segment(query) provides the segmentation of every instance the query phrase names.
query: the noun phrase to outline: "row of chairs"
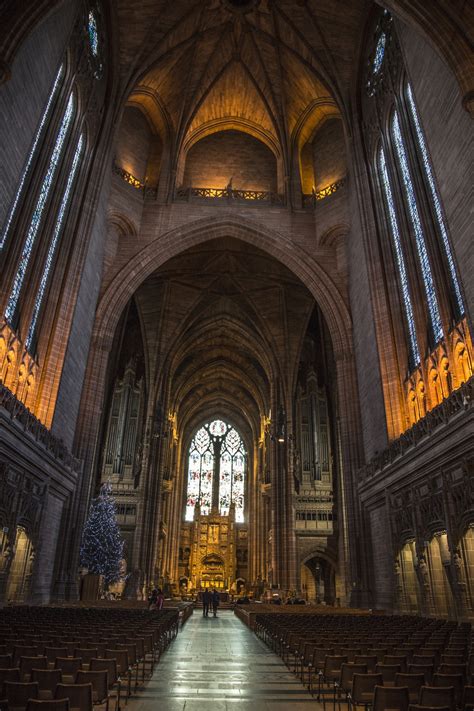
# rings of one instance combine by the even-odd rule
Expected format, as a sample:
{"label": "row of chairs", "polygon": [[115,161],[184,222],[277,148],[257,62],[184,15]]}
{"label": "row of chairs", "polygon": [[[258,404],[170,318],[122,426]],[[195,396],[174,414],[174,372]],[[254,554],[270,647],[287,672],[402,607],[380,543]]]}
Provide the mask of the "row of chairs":
{"label": "row of chairs", "polygon": [[407,710],[410,704],[427,706],[435,699],[452,711],[458,708],[474,709],[474,657],[471,653],[471,625],[460,625],[450,622],[420,618],[342,615],[336,616],[266,614],[257,616],[255,631],[287,664],[319,699],[330,694],[340,703],[345,700],[350,706],[372,706],[377,701],[377,709],[382,709],[390,696],[390,708]]}
{"label": "row of chairs", "polygon": [[132,679],[136,690],[140,674],[142,683],[147,675],[151,675],[163,652],[179,631],[179,611],[170,609],[160,611],[71,608],[26,608],[5,608],[0,611],[0,711],[7,707],[16,711],[36,708],[66,711],[66,707],[83,711],[92,711],[94,706],[102,705],[109,711],[110,700],[114,698],[116,711],[120,711],[121,698],[125,697],[125,704],[132,693]]}

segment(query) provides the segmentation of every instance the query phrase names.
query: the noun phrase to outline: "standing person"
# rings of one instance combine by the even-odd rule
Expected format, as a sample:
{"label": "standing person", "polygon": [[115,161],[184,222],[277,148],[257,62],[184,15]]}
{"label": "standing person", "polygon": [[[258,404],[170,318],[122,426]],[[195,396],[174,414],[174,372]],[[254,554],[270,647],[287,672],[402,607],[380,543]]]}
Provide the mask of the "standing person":
{"label": "standing person", "polygon": [[158,589],[157,594],[156,605],[156,609],[160,611],[163,607],[164,603],[164,595],[161,589]]}
{"label": "standing person", "polygon": [[209,611],[209,606],[211,595],[211,594],[206,588],[202,594],[203,612],[203,616],[207,618]]}
{"label": "standing person", "polygon": [[217,610],[219,605],[220,599],[219,593],[214,589],[212,595],[212,600],[213,616],[217,618]]}
{"label": "standing person", "polygon": [[148,599],[149,610],[153,610],[156,609],[157,602],[158,596],[158,591],[155,587],[155,589],[153,589]]}

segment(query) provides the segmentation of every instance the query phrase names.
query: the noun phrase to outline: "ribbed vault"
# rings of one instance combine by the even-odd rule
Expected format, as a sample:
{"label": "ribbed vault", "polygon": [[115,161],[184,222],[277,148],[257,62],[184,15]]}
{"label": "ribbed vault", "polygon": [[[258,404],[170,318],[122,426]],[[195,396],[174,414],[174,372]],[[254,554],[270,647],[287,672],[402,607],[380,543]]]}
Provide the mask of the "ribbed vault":
{"label": "ribbed vault", "polygon": [[259,440],[262,418],[269,415],[275,382],[284,388],[290,374],[289,364],[297,362],[299,343],[314,301],[310,293],[286,267],[256,248],[242,250],[242,243],[232,238],[221,238],[192,248],[170,260],[147,279],[138,290],[135,297],[143,328],[153,392],[157,402],[166,402],[168,410],[175,414],[181,436],[187,437],[205,419],[218,416],[232,419],[249,442]]}

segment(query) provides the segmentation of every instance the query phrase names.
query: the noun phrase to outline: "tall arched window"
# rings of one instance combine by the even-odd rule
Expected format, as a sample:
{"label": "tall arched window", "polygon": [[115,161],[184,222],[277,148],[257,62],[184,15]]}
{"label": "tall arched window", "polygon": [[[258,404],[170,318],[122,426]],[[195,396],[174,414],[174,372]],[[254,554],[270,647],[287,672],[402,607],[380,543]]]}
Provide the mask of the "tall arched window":
{"label": "tall arched window", "polygon": [[229,514],[231,503],[235,508],[235,520],[242,523],[244,519],[246,452],[242,439],[236,429],[221,420],[214,420],[199,429],[191,442],[188,459],[188,480],[186,506],[186,521],[193,521],[195,505],[199,502],[201,515],[208,515],[212,509],[218,510],[220,515],[224,516]]}
{"label": "tall arched window", "polygon": [[404,306],[410,345],[410,360],[412,367],[419,364],[420,358],[417,340],[412,300],[408,279],[403,250],[390,180],[387,169],[384,148],[380,146],[378,154],[378,168],[388,213],[391,235],[395,253]]}
{"label": "tall arched window", "polygon": [[58,131],[48,167],[42,182],[37,200],[28,229],[22,252],[5,312],[5,317],[11,324],[14,320],[21,290],[26,274],[43,215],[60,162],[75,110],[75,102],[73,93],[71,93]]}
{"label": "tall arched window", "polygon": [[64,65],[61,65],[48,98],[48,100],[29,152],[27,160],[21,176],[14,200],[2,229],[0,236],[0,251],[3,250],[9,235],[12,224],[15,217],[18,205],[23,195],[26,181],[30,174],[30,170],[37,151],[39,141],[42,136],[47,122],[50,116],[52,106],[57,95],[62,80],[64,76]]}
{"label": "tall arched window", "polygon": [[34,305],[33,312],[26,340],[26,348],[30,350],[34,340],[36,327],[44,295],[49,278],[56,250],[61,234],[65,216],[69,205],[72,190],[76,176],[77,170],[82,156],[84,143],[84,135],[81,134],[75,150],[71,167],[65,189],[63,193],[51,241],[48,250],[44,267]]}
{"label": "tall arched window", "polygon": [[[381,364],[384,374],[384,388],[389,426],[398,435],[434,407],[463,381],[459,377],[455,342],[457,337],[468,351],[472,347],[462,294],[445,218],[425,137],[416,105],[415,93],[408,80],[404,59],[391,15],[388,11],[379,11],[374,33],[371,52],[367,57],[362,99],[364,137],[374,188],[375,208],[379,221],[378,242],[376,252],[380,258],[386,286],[385,299],[379,302],[385,315],[384,324],[391,327],[380,330]],[[415,411],[412,406],[415,393],[423,393],[423,407]],[[449,383],[449,387],[439,388],[436,383]],[[405,394],[404,405],[399,397],[401,391]],[[398,373],[399,385],[394,381]]]}

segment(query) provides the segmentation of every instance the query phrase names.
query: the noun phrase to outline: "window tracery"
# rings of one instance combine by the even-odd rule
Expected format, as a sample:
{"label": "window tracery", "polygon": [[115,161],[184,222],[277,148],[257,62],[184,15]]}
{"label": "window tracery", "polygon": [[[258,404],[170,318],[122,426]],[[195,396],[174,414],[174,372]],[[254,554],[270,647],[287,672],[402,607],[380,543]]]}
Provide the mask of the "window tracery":
{"label": "window tracery", "polygon": [[434,282],[425,241],[424,231],[422,226],[413,184],[411,176],[404,142],[400,126],[398,112],[393,112],[391,128],[406,195],[408,209],[415,238],[428,307],[435,343],[443,338],[443,331]]}
{"label": "window tracery", "polygon": [[[235,522],[244,522],[246,450],[239,433],[229,424],[217,419],[201,427],[194,436],[189,449],[188,464],[188,479],[185,517],[188,522],[194,520],[194,508],[199,504],[201,515],[209,515],[213,506],[217,507],[221,516],[228,516],[232,503],[235,508]],[[218,500],[213,502],[213,493],[216,489],[218,493]],[[218,478],[214,485],[214,477]]]}
{"label": "window tracery", "polygon": [[61,235],[64,220],[71,196],[72,189],[83,150],[84,142],[84,135],[81,133],[74,155],[66,186],[61,201],[51,241],[49,246],[41,279],[34,305],[33,313],[25,344],[27,349],[30,349],[35,334],[36,326],[42,302],[49,277],[57,245]]}
{"label": "window tracery", "polygon": [[[375,206],[380,219],[379,255],[388,276],[385,307],[394,328],[382,335],[381,347],[391,353],[392,364],[383,355],[384,388],[389,436],[395,438],[436,406],[473,373],[472,360],[473,347],[466,318],[462,292],[450,243],[447,225],[425,136],[417,109],[415,93],[407,78],[403,54],[390,13],[383,11],[379,15],[365,67],[366,79],[362,99],[365,144],[369,155],[374,156],[372,167],[375,189],[381,195]],[[454,335],[455,331],[459,333],[469,361],[465,360],[465,374],[459,366]],[[400,298],[392,291],[390,273],[395,275]],[[405,397],[399,409],[394,403],[399,401],[400,385]],[[401,319],[406,322],[405,337],[398,325]],[[396,371],[399,375],[399,383],[392,377]],[[386,249],[389,242],[394,249]]]}
{"label": "window tracery", "polygon": [[411,115],[416,134],[418,145],[422,155],[424,171],[427,179],[436,216],[444,250],[448,264],[453,289],[455,294],[457,307],[459,316],[464,315],[465,309],[452,253],[439,197],[427,148],[423,131],[420,124],[418,113],[411,86],[408,82],[407,87],[408,102],[410,109]]}
{"label": "window tracery", "polygon": [[47,171],[44,177],[30,223],[11,291],[5,312],[6,319],[11,323],[14,318],[22,286],[24,281],[36,238],[51,189],[59,164],[74,113],[75,107],[74,95],[71,93],[59,128]]}
{"label": "window tracery", "polygon": [[420,362],[420,356],[418,347],[412,301],[403,251],[390,181],[388,174],[384,150],[382,145],[379,150],[378,160],[378,164],[385,200],[387,205],[390,224],[392,241],[394,245],[399,276],[402,292],[410,344],[410,361],[414,367]]}

